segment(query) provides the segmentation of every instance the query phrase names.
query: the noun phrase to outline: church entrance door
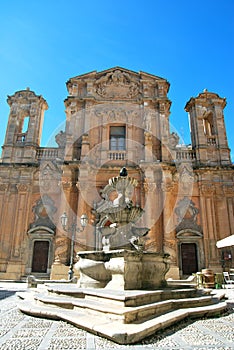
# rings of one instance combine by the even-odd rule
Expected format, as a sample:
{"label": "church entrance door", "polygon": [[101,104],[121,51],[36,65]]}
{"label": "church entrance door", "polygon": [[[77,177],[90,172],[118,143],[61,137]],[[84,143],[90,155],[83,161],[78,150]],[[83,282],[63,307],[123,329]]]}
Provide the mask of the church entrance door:
{"label": "church entrance door", "polygon": [[34,244],[33,252],[32,267],[32,272],[46,273],[47,271],[48,260],[49,246],[49,242],[47,241],[35,241]]}
{"label": "church entrance door", "polygon": [[197,252],[197,247],[195,243],[182,243],[181,246],[181,251],[182,265],[182,269],[183,275],[190,275],[198,271]]}

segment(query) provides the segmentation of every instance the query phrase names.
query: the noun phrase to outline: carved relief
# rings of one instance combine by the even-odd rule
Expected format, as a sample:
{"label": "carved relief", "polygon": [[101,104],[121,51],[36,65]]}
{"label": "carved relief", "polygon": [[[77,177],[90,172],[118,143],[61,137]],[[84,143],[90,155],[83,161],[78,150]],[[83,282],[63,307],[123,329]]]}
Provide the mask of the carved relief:
{"label": "carved relief", "polygon": [[43,226],[51,228],[53,230],[55,229],[55,225],[52,220],[54,215],[57,210],[57,209],[54,205],[54,201],[47,195],[43,195],[36,203],[32,210],[34,214],[34,222],[30,225],[30,229],[31,228],[38,226]]}
{"label": "carved relief", "polygon": [[230,183],[230,185],[226,184],[227,185],[223,185],[223,190],[225,194],[233,194],[233,187]]}
{"label": "carved relief", "polygon": [[179,168],[179,179],[182,190],[191,192],[193,187],[194,180],[193,169],[190,163],[182,163]]}
{"label": "carved relief", "polygon": [[140,91],[139,82],[126,72],[119,70],[115,70],[115,71],[108,73],[97,80],[95,84],[96,86],[96,92],[99,96],[107,98],[116,98],[114,97],[122,98],[120,97],[126,98],[130,98],[134,97],[138,95]]}
{"label": "carved relief", "polygon": [[155,191],[157,187],[156,184],[157,183],[151,182],[147,179],[146,178],[143,184],[144,190],[146,193],[147,193]]}
{"label": "carved relief", "polygon": [[175,213],[177,216],[177,222],[178,224],[176,228],[176,232],[178,232],[182,230],[189,229],[195,230],[201,232],[201,226],[197,224],[198,215],[199,213],[199,209],[195,207],[195,203],[187,197],[185,197],[180,201],[179,201],[178,205],[175,209]]}
{"label": "carved relief", "polygon": [[123,108],[111,108],[109,107],[105,108],[101,107],[103,108],[98,108],[93,111],[94,116],[98,117],[99,118],[103,118],[105,122],[121,121],[125,122],[130,118],[136,119],[140,116],[139,112],[133,109],[127,110],[129,109]]}
{"label": "carved relief", "polygon": [[162,183],[161,186],[162,191],[167,192],[168,192],[172,191],[174,187],[174,183],[172,182],[170,183]]}
{"label": "carved relief", "polygon": [[65,178],[65,176],[62,180],[62,181],[59,182],[59,187],[60,185],[63,189],[64,190],[71,190],[74,186],[74,185],[70,178]]}
{"label": "carved relief", "polygon": [[9,186],[8,184],[0,184],[0,192],[6,192]]}
{"label": "carved relief", "polygon": [[48,192],[48,191],[52,192],[56,192],[59,190],[58,187],[58,183],[60,179],[60,173],[58,169],[55,165],[51,163],[50,164],[46,163],[48,164],[43,164],[40,173],[40,187],[41,191]]}
{"label": "carved relief", "polygon": [[214,194],[215,188],[213,184],[208,184],[209,183],[205,184],[202,184],[201,186],[201,190],[202,194],[207,195],[205,196],[210,196]]}

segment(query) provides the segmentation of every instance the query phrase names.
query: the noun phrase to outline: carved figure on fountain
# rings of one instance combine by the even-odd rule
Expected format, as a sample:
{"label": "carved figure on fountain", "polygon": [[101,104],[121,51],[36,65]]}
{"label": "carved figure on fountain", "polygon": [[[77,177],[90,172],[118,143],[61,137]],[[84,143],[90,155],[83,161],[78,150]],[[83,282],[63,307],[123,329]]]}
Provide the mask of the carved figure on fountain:
{"label": "carved figure on fountain", "polygon": [[[144,211],[138,206],[133,204],[132,198],[134,193],[134,189],[137,185],[137,180],[128,176],[126,167],[122,168],[118,177],[114,177],[110,179],[108,185],[103,190],[102,194],[104,198],[102,202],[98,204],[96,210],[100,217],[100,222],[103,222],[103,217],[106,218],[105,222],[110,222],[110,226],[100,226],[99,230],[102,236],[102,242],[104,250],[124,248],[132,250],[144,250],[144,243],[145,239],[143,237],[147,235],[149,229],[136,227],[134,224],[141,216]],[[116,197],[112,201],[110,198],[112,192],[116,192]]]}

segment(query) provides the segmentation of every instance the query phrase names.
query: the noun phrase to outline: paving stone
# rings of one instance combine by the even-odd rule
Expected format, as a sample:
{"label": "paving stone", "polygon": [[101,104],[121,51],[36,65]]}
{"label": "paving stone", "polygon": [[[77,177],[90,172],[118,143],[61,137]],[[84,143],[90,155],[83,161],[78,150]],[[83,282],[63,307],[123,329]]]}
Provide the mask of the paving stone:
{"label": "paving stone", "polygon": [[[220,317],[204,318],[196,320],[187,319],[176,324],[162,331],[158,331],[152,336],[132,345],[120,345],[106,339],[96,336],[63,321],[56,321],[28,316],[20,312],[17,307],[17,295],[11,294],[7,297],[0,300],[0,350],[35,350],[63,350],[67,349],[72,350],[109,350],[116,349],[120,350],[124,349],[129,350],[148,350],[152,349],[169,350],[189,350],[193,349],[200,350],[234,350],[234,311],[231,305],[228,311]],[[234,290],[228,293],[230,298],[234,298]]]}

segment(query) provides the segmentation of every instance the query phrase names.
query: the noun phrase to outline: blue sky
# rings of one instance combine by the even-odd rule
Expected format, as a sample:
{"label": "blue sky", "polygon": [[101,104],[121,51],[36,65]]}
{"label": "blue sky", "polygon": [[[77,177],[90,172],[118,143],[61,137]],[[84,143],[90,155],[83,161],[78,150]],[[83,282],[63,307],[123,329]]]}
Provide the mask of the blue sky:
{"label": "blue sky", "polygon": [[186,144],[190,143],[188,116],[184,109],[186,102],[206,89],[227,98],[227,106],[225,110],[225,117],[229,146],[232,150],[232,157],[234,161],[234,134],[232,130],[234,111],[234,0],[147,0],[143,1],[123,0],[114,1],[108,0],[91,1],[68,0],[9,0],[0,2],[0,145],[3,145],[9,112],[9,108],[6,102],[7,96],[28,87],[46,99],[50,109],[46,110],[41,146],[47,146],[51,133],[65,121],[64,100],[67,95],[66,82],[69,78],[94,70],[100,71],[115,66],[121,66],[134,71],[144,71],[167,79],[171,84],[169,96],[172,102],[170,121],[182,136]]}

